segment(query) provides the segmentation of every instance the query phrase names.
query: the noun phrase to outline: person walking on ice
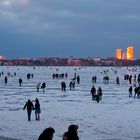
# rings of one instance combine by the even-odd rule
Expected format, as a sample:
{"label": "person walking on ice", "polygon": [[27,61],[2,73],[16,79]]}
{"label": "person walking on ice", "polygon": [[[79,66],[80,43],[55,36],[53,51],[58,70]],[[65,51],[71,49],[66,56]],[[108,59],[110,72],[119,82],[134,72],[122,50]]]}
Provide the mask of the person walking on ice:
{"label": "person walking on ice", "polygon": [[28,121],[31,121],[31,114],[33,109],[34,111],[34,106],[30,99],[28,99],[28,100],[24,106],[23,109],[24,111],[26,107],[27,109]]}

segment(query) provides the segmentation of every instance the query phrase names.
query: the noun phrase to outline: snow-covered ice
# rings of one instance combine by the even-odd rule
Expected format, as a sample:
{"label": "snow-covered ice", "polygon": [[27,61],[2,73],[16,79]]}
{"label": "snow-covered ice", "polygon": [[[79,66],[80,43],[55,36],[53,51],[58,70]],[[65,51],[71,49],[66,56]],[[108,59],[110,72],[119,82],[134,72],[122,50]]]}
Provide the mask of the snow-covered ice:
{"label": "snow-covered ice", "polygon": [[[20,139],[25,140],[36,140],[42,131],[47,127],[51,127],[55,128],[54,140],[62,140],[62,135],[67,129],[70,124],[78,124],[79,128],[78,133],[80,140],[140,140],[140,122],[139,124],[140,116],[140,99],[128,98],[128,90],[129,86],[128,81],[124,81],[123,75],[127,73],[132,75],[140,73],[140,69],[138,66],[136,71],[133,71],[133,66],[128,69],[125,67],[121,68],[121,67],[114,68],[108,67],[81,67],[83,68],[75,67],[20,67],[4,67],[0,66],[0,73],[2,70],[6,76],[9,71],[12,75],[14,72],[18,73],[16,77],[12,76],[8,77],[8,83],[6,86],[4,83],[4,76],[0,76],[0,135],[2,136]],[[41,120],[36,122],[34,112],[32,112],[32,118],[31,122],[27,121],[27,112],[22,110],[25,103],[28,99],[34,100],[36,97],[39,98],[41,106]],[[93,85],[95,85],[96,89],[100,86],[103,91],[103,97],[99,104],[95,102],[97,101],[92,101],[91,98],[90,90],[93,84],[91,80],[92,75],[97,75],[97,83]],[[75,90],[70,92],[68,85],[70,81],[74,76],[74,72],[80,75],[81,81],[79,85],[76,84]],[[52,76],[53,73],[65,73],[68,72],[68,79],[53,79]],[[46,89],[43,94],[42,89],[37,94],[36,89],[36,84],[39,82],[46,82]],[[109,84],[103,84],[103,78],[104,74],[100,74],[104,70],[109,70],[108,74],[110,78]],[[66,82],[67,86],[67,92],[61,92],[60,84],[62,80]],[[34,73],[34,78],[29,80],[28,81],[26,77],[27,73]],[[23,83],[21,87],[19,87],[18,80],[20,77],[23,79]],[[120,85],[116,85],[116,78],[118,75],[120,78]],[[118,71],[116,75],[114,72],[115,68]],[[56,71],[57,68],[60,71]]]}

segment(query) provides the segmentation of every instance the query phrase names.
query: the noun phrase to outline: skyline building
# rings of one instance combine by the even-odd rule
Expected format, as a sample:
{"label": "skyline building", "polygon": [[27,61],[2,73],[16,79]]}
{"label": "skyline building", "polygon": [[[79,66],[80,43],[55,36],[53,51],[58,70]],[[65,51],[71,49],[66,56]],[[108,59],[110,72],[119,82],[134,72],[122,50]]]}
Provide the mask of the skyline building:
{"label": "skyline building", "polygon": [[118,59],[122,59],[122,55],[123,55],[122,49],[116,49],[116,58]]}
{"label": "skyline building", "polygon": [[127,60],[134,60],[134,47],[132,46],[128,46],[127,49]]}
{"label": "skyline building", "polygon": [[126,50],[126,52],[123,52],[121,48],[117,49],[116,50],[116,58],[120,60],[134,60],[134,47],[132,46],[128,46]]}

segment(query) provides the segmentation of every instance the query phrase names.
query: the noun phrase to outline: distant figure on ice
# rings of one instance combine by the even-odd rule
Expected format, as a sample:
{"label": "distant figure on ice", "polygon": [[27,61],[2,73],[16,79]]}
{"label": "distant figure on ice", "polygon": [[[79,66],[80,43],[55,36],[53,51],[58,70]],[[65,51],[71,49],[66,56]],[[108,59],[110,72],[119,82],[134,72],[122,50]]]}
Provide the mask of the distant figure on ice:
{"label": "distant figure on ice", "polygon": [[47,128],[44,130],[43,131],[40,135],[38,139],[39,140],[53,140],[53,136],[55,132],[55,129],[51,127]]}
{"label": "distant figure on ice", "polygon": [[14,72],[14,76],[16,77],[16,72]]}
{"label": "distant figure on ice", "polygon": [[61,89],[62,91],[66,91],[66,84],[63,80],[61,83]]}
{"label": "distant figure on ice", "polygon": [[96,88],[94,86],[90,89],[92,90],[90,91],[92,95],[92,100],[95,100],[96,98]]}
{"label": "distant figure on ice", "polygon": [[129,88],[129,97],[132,97],[132,93],[133,89],[131,85]]}
{"label": "distant figure on ice", "polygon": [[137,96],[138,92],[138,87],[135,87],[134,92],[134,98]]}
{"label": "distant figure on ice", "polygon": [[120,81],[118,76],[116,79],[116,83],[119,84],[120,84]]}
{"label": "distant figure on ice", "polygon": [[129,79],[129,83],[131,86],[132,80],[132,75],[130,75],[128,81]]}
{"label": "distant figure on ice", "polygon": [[26,107],[27,109],[28,121],[31,121],[31,113],[33,109],[34,111],[34,106],[30,99],[28,99],[28,100],[24,106],[23,110],[25,110]]}
{"label": "distant figure on ice", "polygon": [[22,82],[23,82],[21,78],[19,80],[19,86],[21,86]]}
{"label": "distant figure on ice", "polygon": [[72,89],[72,82],[71,80],[69,84],[70,90]]}
{"label": "distant figure on ice", "polygon": [[46,87],[46,83],[44,81],[41,86],[41,87],[43,90],[44,93]]}
{"label": "distant figure on ice", "polygon": [[100,86],[97,91],[97,95],[99,95],[99,100],[102,100],[102,93],[103,95],[102,90]]}
{"label": "distant figure on ice", "polygon": [[39,122],[40,118],[40,112],[41,114],[40,104],[38,98],[36,98],[35,101],[35,114],[36,120],[38,120]]}
{"label": "distant figure on ice", "polygon": [[36,85],[37,91],[38,93],[41,85],[41,82],[40,82]]}
{"label": "distant figure on ice", "polygon": [[80,76],[78,74],[77,79],[77,84],[80,84]]}
{"label": "distant figure on ice", "polygon": [[104,84],[108,84],[109,82],[109,76],[104,76],[103,78],[103,82]]}
{"label": "distant figure on ice", "polygon": [[74,91],[75,87],[75,81],[73,79],[72,81],[70,81],[69,85],[71,91],[73,89]]}
{"label": "distant figure on ice", "polygon": [[92,76],[92,83],[96,83],[97,77],[96,76]]}
{"label": "distant figure on ice", "polygon": [[29,72],[27,75],[27,80],[29,80],[31,76]]}
{"label": "distant figure on ice", "polygon": [[4,79],[5,85],[6,85],[8,81],[8,79],[6,75]]}
{"label": "distant figure on ice", "polygon": [[68,76],[68,73],[65,73],[65,78],[69,77]]}

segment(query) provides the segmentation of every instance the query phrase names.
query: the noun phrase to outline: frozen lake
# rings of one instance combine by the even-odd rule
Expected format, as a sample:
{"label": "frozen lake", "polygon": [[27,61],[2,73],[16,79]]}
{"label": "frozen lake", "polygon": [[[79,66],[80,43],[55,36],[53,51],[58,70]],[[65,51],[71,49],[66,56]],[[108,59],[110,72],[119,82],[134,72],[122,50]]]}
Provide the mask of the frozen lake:
{"label": "frozen lake", "polygon": [[[133,67],[128,68],[124,67],[125,68],[116,67],[118,68],[110,67],[81,67],[83,68],[75,67],[7,67],[0,67],[0,72],[4,71],[4,75],[0,77],[0,135],[2,136],[15,138],[25,140],[36,140],[42,131],[47,127],[51,127],[55,128],[54,140],[62,140],[62,135],[67,129],[70,124],[78,124],[79,128],[78,133],[80,140],[140,140],[140,122],[139,124],[140,116],[140,99],[128,98],[128,90],[129,86],[128,81],[124,81],[124,74],[128,74],[137,75],[140,73],[140,67],[135,68],[135,71]],[[41,109],[41,120],[36,122],[34,112],[32,112],[32,116],[31,121],[27,121],[27,116],[26,111],[23,111],[23,107],[25,103],[28,99],[34,100],[36,98],[40,99]],[[90,90],[93,84],[91,80],[92,75],[97,75],[97,83],[93,85],[95,85],[96,89],[100,86],[103,91],[103,97],[100,103],[91,100]],[[80,76],[81,81],[78,86],[77,83],[74,91],[70,91],[68,86],[70,81],[74,76],[74,72],[75,73]],[[65,73],[68,72],[68,79],[53,79],[52,76],[53,73]],[[40,92],[36,92],[36,84],[39,82],[46,82],[46,89],[44,93],[40,89]],[[110,78],[109,84],[103,84],[103,77],[104,75],[103,70],[109,70],[108,74]],[[61,87],[60,85],[61,81],[65,81],[67,85],[66,92],[61,91]],[[9,71],[12,74],[8,78],[8,83],[6,86],[4,83],[4,78]],[[34,78],[27,80],[26,73],[34,73]],[[19,77],[23,79],[23,83],[20,88],[18,82]],[[116,85],[116,77],[119,76],[120,80],[120,85]],[[16,77],[12,76],[15,71],[17,73]],[[117,69],[117,73],[113,72]]]}

